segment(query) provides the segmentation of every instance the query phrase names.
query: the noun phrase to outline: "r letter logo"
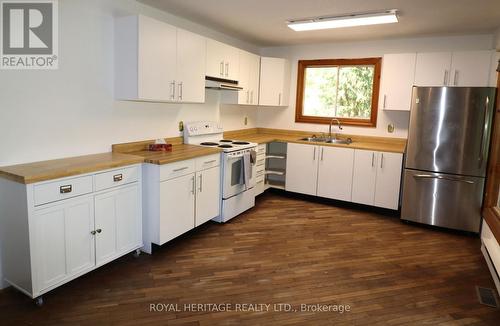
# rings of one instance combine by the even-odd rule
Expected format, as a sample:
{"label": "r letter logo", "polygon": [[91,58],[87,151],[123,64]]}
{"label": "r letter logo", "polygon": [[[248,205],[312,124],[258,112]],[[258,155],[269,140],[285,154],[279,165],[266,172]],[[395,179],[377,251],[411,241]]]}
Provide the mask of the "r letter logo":
{"label": "r letter logo", "polygon": [[1,1],[1,18],[2,23],[0,63],[0,69],[58,69],[58,21],[57,0],[33,0],[31,1]]}

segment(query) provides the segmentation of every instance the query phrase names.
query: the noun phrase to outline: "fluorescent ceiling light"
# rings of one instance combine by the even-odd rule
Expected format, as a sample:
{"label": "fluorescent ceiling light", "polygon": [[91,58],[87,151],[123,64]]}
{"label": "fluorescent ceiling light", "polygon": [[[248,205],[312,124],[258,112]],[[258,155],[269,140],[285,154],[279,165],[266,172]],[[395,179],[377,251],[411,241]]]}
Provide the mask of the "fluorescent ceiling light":
{"label": "fluorescent ceiling light", "polygon": [[296,31],[304,31],[325,29],[338,28],[357,26],[362,26],[378,24],[398,23],[397,10],[393,9],[394,10],[387,10],[382,12],[344,15],[332,17],[321,17],[310,19],[288,21],[288,27]]}

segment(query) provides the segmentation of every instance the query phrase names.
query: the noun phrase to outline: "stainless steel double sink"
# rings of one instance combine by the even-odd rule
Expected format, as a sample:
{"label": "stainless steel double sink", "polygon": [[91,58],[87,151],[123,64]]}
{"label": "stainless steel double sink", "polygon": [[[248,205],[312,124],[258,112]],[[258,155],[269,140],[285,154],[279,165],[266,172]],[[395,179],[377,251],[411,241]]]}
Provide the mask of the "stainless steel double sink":
{"label": "stainless steel double sink", "polygon": [[318,142],[334,144],[343,144],[348,145],[352,143],[354,141],[350,138],[341,139],[339,138],[332,138],[316,137],[312,136],[314,137],[307,137],[299,139],[301,141],[314,142]]}

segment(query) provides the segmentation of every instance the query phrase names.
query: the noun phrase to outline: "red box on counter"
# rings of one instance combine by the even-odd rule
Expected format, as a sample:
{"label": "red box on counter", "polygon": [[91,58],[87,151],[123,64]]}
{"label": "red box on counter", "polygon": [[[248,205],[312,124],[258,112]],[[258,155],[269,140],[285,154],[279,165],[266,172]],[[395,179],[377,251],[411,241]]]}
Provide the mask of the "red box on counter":
{"label": "red box on counter", "polygon": [[172,144],[150,144],[148,148],[149,148],[149,151],[172,151]]}

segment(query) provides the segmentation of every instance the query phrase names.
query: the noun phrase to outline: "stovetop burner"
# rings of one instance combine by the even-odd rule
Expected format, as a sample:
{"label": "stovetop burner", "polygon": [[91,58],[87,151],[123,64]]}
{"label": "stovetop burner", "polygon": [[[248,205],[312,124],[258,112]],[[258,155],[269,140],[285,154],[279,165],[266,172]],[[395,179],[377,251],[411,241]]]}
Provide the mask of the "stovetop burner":
{"label": "stovetop burner", "polygon": [[221,140],[220,141],[220,142],[231,143],[234,141],[230,140],[223,139]]}
{"label": "stovetop burner", "polygon": [[222,148],[231,148],[234,146],[230,145],[222,144],[224,145],[220,145],[217,147]]}
{"label": "stovetop burner", "polygon": [[200,143],[200,145],[207,146],[217,146],[218,144],[219,143],[211,142],[204,142]]}
{"label": "stovetop burner", "polygon": [[250,144],[249,142],[241,141],[236,141],[232,142],[232,144],[239,145],[246,145]]}

